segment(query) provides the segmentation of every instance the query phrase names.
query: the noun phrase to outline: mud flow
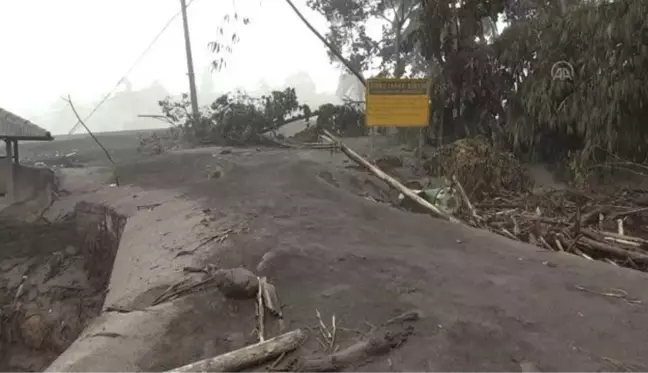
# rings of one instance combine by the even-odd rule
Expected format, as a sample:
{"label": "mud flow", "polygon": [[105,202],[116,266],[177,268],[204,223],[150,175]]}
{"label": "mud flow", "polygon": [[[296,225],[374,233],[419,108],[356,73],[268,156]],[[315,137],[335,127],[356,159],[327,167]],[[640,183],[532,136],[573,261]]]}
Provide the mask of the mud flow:
{"label": "mud flow", "polygon": [[114,260],[126,219],[111,209],[99,205],[82,202],[76,205],[73,213],[55,222],[24,223],[17,221],[0,221],[0,371],[42,371],[73,342],[90,321],[101,312]]}

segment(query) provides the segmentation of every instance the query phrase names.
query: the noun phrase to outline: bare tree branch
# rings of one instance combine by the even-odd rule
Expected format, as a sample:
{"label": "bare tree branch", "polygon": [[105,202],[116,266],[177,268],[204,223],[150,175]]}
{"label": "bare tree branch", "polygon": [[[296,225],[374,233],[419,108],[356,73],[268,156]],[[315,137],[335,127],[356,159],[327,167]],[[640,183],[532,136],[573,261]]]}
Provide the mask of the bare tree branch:
{"label": "bare tree branch", "polygon": [[88,133],[104,152],[107,158],[112,164],[114,169],[115,183],[117,185],[119,185],[118,178],[116,174],[116,165],[114,161],[105,147],[101,143],[87,126],[81,118],[76,109],[73,103],[70,95],[66,98],[61,98],[69,104],[71,109],[76,117],[79,123],[85,128]]}
{"label": "bare tree branch", "polygon": [[141,118],[151,118],[167,122],[168,123],[171,125],[175,126],[175,123],[166,116],[165,115],[151,114],[141,114],[137,116]]}

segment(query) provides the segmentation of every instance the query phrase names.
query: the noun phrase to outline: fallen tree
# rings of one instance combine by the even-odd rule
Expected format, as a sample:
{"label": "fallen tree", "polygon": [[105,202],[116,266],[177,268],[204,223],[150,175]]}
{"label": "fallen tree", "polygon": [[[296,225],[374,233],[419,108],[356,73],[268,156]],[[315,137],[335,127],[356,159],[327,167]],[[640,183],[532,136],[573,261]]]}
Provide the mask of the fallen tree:
{"label": "fallen tree", "polygon": [[191,103],[187,95],[183,95],[178,101],[168,97],[159,102],[165,119],[176,129],[180,129],[185,140],[193,145],[274,145],[268,138],[268,133],[278,137],[276,131],[288,124],[298,121],[305,121],[307,128],[311,127],[311,118],[316,118],[314,127],[330,129],[351,136],[365,135],[366,131],[364,124],[364,111],[359,107],[349,104],[340,105],[326,104],[313,111],[306,105],[300,103],[293,88],[287,88],[282,91],[273,91],[269,94],[256,98],[241,92],[224,94],[202,110],[200,118],[193,118],[189,110]]}

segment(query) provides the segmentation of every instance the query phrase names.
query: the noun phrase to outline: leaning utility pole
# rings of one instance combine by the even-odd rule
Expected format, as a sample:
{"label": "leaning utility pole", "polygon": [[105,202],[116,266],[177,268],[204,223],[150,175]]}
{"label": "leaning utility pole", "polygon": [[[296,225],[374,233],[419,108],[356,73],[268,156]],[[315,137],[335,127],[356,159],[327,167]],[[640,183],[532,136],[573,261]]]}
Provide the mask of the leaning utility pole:
{"label": "leaning utility pole", "polygon": [[194,120],[198,120],[200,114],[199,113],[196,88],[192,54],[190,37],[187,14],[187,8],[185,0],[180,0],[181,6],[181,12],[183,21],[184,33],[186,52],[186,56],[188,68],[189,85],[190,89],[190,95],[192,110],[192,115]]}

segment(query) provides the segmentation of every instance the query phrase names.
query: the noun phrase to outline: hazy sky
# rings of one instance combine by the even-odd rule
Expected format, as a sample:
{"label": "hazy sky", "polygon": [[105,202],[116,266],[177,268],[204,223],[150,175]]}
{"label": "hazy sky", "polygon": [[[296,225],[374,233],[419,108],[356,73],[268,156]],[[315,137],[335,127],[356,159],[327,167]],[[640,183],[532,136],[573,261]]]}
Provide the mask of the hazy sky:
{"label": "hazy sky", "polygon": [[[112,89],[117,81],[127,70],[171,17],[180,9],[179,0],[0,0],[0,35],[3,56],[0,60],[0,107],[26,117],[45,109],[63,95],[70,94],[78,100],[96,100]],[[217,38],[217,27],[223,24],[222,17],[236,9],[237,13],[250,17],[251,23],[247,26],[226,26],[226,32],[238,31],[241,39],[227,59],[227,68],[214,74],[216,91],[226,91],[238,87],[253,88],[260,79],[265,79],[271,86],[282,84],[287,76],[300,71],[309,73],[320,91],[335,91],[339,73],[329,62],[324,46],[301,22],[283,0],[195,0],[188,10],[196,74],[198,78],[213,58],[207,47],[208,42]],[[187,91],[186,63],[181,18],[178,17],[128,77],[136,89],[159,79],[170,92]],[[307,8],[304,0],[295,0],[296,4],[319,30],[326,31],[325,19]]]}

